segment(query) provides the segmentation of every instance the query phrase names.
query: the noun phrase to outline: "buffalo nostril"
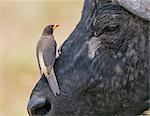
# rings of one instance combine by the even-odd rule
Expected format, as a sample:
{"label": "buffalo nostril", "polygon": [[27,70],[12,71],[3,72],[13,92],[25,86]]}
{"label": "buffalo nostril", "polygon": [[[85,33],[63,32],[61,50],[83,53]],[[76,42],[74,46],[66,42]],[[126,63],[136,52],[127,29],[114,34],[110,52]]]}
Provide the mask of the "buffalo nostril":
{"label": "buffalo nostril", "polygon": [[29,102],[28,105],[27,110],[28,108],[28,112],[30,116],[39,115],[45,115],[50,111],[51,107],[51,103],[47,100],[44,98],[43,98],[36,96],[32,96],[32,97]]}
{"label": "buffalo nostril", "polygon": [[41,107],[36,108],[35,111],[35,115],[45,115],[50,111],[51,107],[51,106],[50,102],[46,100],[45,104]]}

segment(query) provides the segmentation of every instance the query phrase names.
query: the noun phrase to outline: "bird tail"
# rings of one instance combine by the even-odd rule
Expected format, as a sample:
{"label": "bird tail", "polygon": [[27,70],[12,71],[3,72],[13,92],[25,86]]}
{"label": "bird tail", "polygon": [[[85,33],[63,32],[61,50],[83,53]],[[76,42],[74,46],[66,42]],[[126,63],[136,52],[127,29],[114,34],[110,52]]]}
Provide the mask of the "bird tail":
{"label": "bird tail", "polygon": [[55,96],[60,93],[58,84],[56,78],[53,67],[52,68],[50,74],[48,76],[48,81],[49,85],[53,92]]}

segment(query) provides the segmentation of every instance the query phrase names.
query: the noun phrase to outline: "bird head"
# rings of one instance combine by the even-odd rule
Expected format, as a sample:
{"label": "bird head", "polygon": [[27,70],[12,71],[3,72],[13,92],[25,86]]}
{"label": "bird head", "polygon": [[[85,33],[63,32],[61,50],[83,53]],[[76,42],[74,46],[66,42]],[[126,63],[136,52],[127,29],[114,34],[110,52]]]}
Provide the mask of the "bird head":
{"label": "bird head", "polygon": [[43,35],[48,35],[53,34],[53,32],[56,28],[60,26],[61,25],[55,24],[53,25],[49,25],[44,28]]}

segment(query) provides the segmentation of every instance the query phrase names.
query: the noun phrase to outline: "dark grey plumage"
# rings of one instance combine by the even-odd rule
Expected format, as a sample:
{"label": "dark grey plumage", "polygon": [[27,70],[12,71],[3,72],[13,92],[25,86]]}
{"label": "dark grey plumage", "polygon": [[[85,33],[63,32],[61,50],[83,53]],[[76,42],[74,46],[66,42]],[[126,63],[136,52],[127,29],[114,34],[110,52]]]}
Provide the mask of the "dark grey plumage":
{"label": "dark grey plumage", "polygon": [[56,25],[48,25],[44,30],[41,37],[40,38],[37,44],[36,51],[37,58],[40,71],[41,75],[43,75],[44,74],[48,79],[49,84],[55,96],[56,96],[56,93],[59,94],[59,89],[55,74],[53,68],[54,63],[56,58],[56,49],[57,45],[53,35],[52,36],[53,32],[53,31],[56,27]]}

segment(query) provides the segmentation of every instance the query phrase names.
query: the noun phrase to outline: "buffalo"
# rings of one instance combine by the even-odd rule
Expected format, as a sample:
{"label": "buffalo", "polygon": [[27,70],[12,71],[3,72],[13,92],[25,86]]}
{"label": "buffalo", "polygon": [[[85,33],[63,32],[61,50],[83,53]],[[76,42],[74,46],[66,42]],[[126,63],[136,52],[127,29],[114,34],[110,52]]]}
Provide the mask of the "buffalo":
{"label": "buffalo", "polygon": [[150,33],[149,29],[150,13],[150,2],[146,0],[85,0],[81,18],[75,29],[63,44],[60,49],[61,54],[56,60],[54,67],[60,89],[60,93],[58,96],[54,96],[51,89],[49,87],[47,79],[43,75],[33,90],[27,108],[30,116],[40,115],[55,116],[134,116],[142,113],[149,108],[149,92],[150,52]]}

